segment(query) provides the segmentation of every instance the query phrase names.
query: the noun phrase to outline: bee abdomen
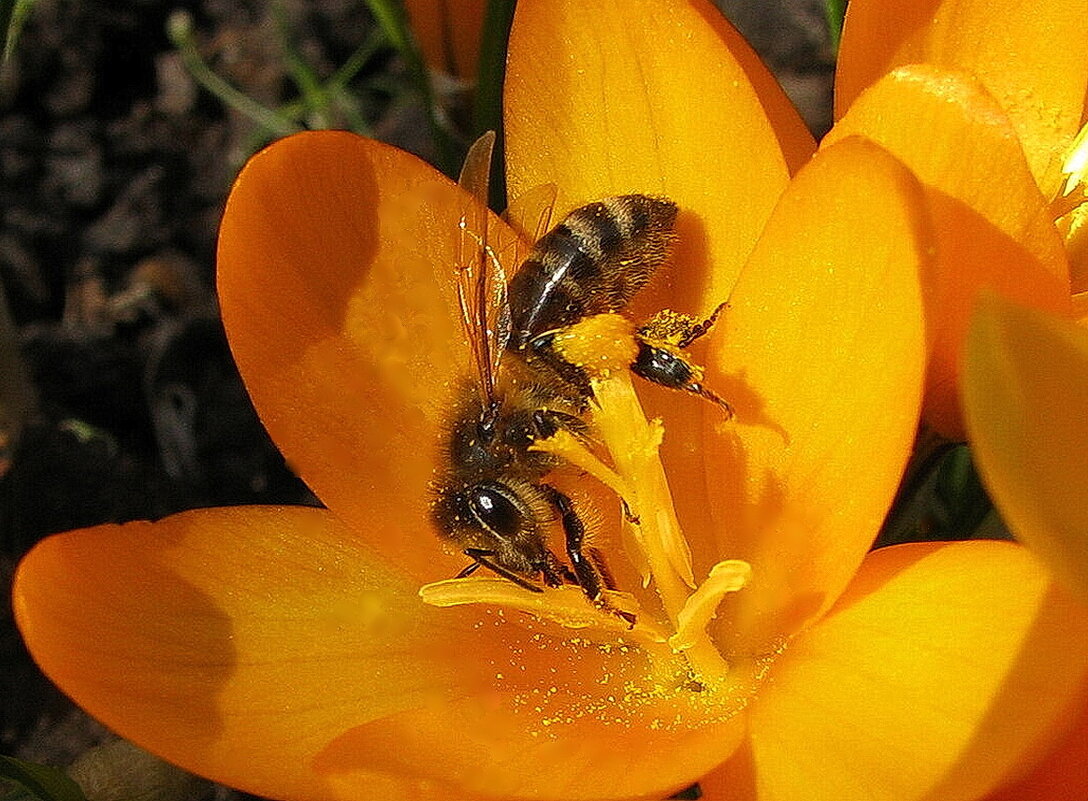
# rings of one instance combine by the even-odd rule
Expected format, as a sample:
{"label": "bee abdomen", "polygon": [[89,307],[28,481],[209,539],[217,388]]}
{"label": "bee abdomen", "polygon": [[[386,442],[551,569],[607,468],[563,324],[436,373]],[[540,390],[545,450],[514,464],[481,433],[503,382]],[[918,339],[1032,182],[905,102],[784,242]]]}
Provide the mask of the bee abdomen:
{"label": "bee abdomen", "polygon": [[511,347],[522,349],[537,335],[570,325],[588,316],[620,311],[648,281],[658,267],[668,258],[674,238],[674,227],[678,207],[670,200],[634,194],[613,197],[575,209],[554,229],[541,239],[510,282],[509,293],[512,328]]}

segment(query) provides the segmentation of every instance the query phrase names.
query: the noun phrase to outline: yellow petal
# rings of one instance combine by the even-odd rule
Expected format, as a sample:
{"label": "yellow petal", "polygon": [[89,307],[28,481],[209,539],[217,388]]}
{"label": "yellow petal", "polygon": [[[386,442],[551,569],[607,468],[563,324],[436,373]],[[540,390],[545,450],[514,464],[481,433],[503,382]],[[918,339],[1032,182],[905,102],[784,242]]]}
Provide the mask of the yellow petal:
{"label": "yellow petal", "polygon": [[992,296],[981,298],[968,341],[965,369],[965,414],[976,463],[995,503],[1016,536],[1033,549],[1068,587],[1088,602],[1088,377],[1088,331],[1072,323],[1009,303]]}
{"label": "yellow petal", "polygon": [[1045,570],[1023,549],[1013,543],[979,542],[948,544],[914,544],[877,551],[868,557],[855,581],[826,618],[791,642],[775,664],[761,697],[750,712],[752,750],[707,779],[708,798],[827,801],[864,798],[868,801],[961,801],[978,798],[1008,776],[1027,767],[1057,726],[1068,724],[1068,704],[1078,697],[1088,670],[1088,611],[1051,583]]}
{"label": "yellow petal", "polygon": [[905,168],[875,144],[851,138],[821,151],[795,178],[776,209],[713,337],[706,382],[734,404],[737,416],[729,423],[707,418],[705,476],[675,474],[674,494],[702,494],[712,513],[719,557],[743,559],[752,565],[753,579],[743,592],[725,598],[719,618],[733,622],[720,636],[737,640],[737,647],[762,652],[775,637],[790,633],[825,611],[847,584],[870,545],[887,510],[912,443],[919,407],[924,352],[919,277],[929,246],[919,185]]}
{"label": "yellow petal", "polygon": [[[418,584],[392,568],[324,509],[248,507],[191,512],[150,523],[98,527],[47,539],[33,550],[18,569],[13,595],[17,621],[30,650],[50,678],[110,728],[174,763],[232,786],[272,798],[349,799],[393,797],[443,799],[474,797],[602,799],[670,794],[725,758],[738,744],[742,726],[697,693],[662,685],[643,649],[616,639],[601,642],[528,617],[469,608],[438,609],[422,603]],[[377,513],[377,523],[394,526],[395,515]]]}
{"label": "yellow petal", "polygon": [[505,103],[509,187],[514,197],[538,184],[558,185],[557,214],[610,195],[637,192],[668,196],[680,206],[678,251],[673,268],[645,292],[635,309],[649,313],[668,305],[694,313],[707,312],[724,299],[788,178],[784,149],[799,163],[815,148],[798,117],[744,41],[706,0],[618,0],[589,4],[575,0],[528,0],[519,3],[511,36]]}
{"label": "yellow petal", "polygon": [[994,99],[969,75],[926,65],[898,68],[861,94],[825,140],[826,144],[857,133],[873,139],[906,164],[923,183],[937,239],[938,259],[924,282],[930,352],[925,407],[927,422],[951,440],[965,438],[960,410],[959,369],[963,344],[977,291],[985,286],[1027,305],[1069,314],[1068,268],[1063,243],[1053,223],[1049,204],[1034,182],[1011,124]]}
{"label": "yellow petal", "polygon": [[[462,249],[459,223],[471,206],[467,195],[423,162],[389,146],[342,132],[314,132],[280,140],[253,158],[242,171],[230,195],[220,233],[218,288],[223,317],[234,356],[261,419],[291,465],[324,503],[377,547],[427,580],[449,577],[458,569],[430,539],[404,543],[396,533],[370,525],[375,507],[390,507],[421,530],[428,516],[429,486],[445,440],[442,427],[452,396],[470,373],[470,361],[450,281]],[[510,229],[492,216],[489,233],[497,247]]]}
{"label": "yellow petal", "polygon": [[1032,4],[1017,0],[851,0],[844,29],[836,76],[836,113],[841,116],[865,88],[896,67],[912,63],[926,63],[970,72],[977,76],[1010,116],[1039,185],[1046,197],[1053,197],[1061,182],[1061,165],[1066,149],[1081,126],[1088,86],[1088,0],[1058,0]]}

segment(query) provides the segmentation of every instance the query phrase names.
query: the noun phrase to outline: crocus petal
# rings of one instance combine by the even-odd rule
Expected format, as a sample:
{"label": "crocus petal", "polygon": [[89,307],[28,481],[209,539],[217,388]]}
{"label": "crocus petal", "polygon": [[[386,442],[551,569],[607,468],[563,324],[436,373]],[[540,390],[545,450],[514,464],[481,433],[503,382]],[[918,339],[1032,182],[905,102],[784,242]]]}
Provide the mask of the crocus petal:
{"label": "crocus petal", "polygon": [[896,69],[860,95],[828,136],[826,144],[857,133],[875,140],[907,165],[924,185],[937,240],[938,256],[932,272],[924,277],[930,352],[925,407],[926,420],[940,433],[952,439],[964,439],[959,392],[959,369],[963,344],[977,291],[985,286],[1025,304],[1068,315],[1070,311],[1068,270],[1063,243],[1053,223],[1048,203],[1034,182],[1013,127],[994,99],[969,75],[921,64]]}
{"label": "crocus petal", "polygon": [[[444,439],[441,426],[453,392],[469,373],[469,352],[456,315],[457,304],[450,278],[463,251],[459,221],[475,208],[465,193],[420,160],[394,148],[343,132],[314,132],[280,140],[252,159],[239,176],[227,204],[219,241],[219,297],[231,349],[260,417],[288,461],[324,503],[383,552],[429,580],[447,577],[458,570],[431,539],[409,542],[370,524],[375,507],[397,508],[406,522],[428,517],[428,485]],[[489,233],[498,250],[509,229],[492,216]]]}
{"label": "crocus petal", "polygon": [[426,62],[431,69],[442,71],[452,76],[471,81],[475,78],[477,72],[486,0],[405,0],[405,6],[413,32],[419,44]]}
{"label": "crocus petal", "polygon": [[930,240],[922,213],[922,190],[911,174],[881,148],[864,140],[850,139],[823,150],[794,179],[773,215],[738,285],[712,344],[707,381],[736,406],[734,422],[711,421],[705,430],[705,475],[678,476],[678,491],[699,485],[712,512],[720,557],[744,559],[753,566],[751,585],[725,600],[719,619],[733,622],[721,636],[739,639],[738,647],[760,654],[776,636],[790,633],[827,609],[848,582],[869,547],[889,504],[911,447],[918,413],[924,350],[919,280]]}
{"label": "crocus petal", "polygon": [[[392,568],[327,511],[302,508],[231,508],[184,513],[153,523],[104,526],[50,538],[35,548],[19,567],[13,596],[17,622],[34,657],[54,681],[109,727],[175,763],[225,783],[269,797],[310,799],[506,797],[568,799],[662,796],[689,783],[726,757],[739,743],[742,717],[708,720],[708,703],[693,692],[668,693],[649,673],[647,655],[634,647],[569,638],[566,630],[470,609],[437,609],[421,602],[417,583]],[[387,512],[378,522],[395,525],[395,515]]]}
{"label": "crocus petal", "polygon": [[[509,189],[513,197],[540,184],[553,183],[560,189],[555,211],[561,215],[578,205],[612,195],[634,192],[666,195],[680,206],[678,251],[668,280],[658,280],[636,302],[636,314],[669,306],[694,313],[708,312],[725,298],[789,176],[783,149],[801,162],[815,147],[789,103],[765,105],[757,89],[770,95],[773,83],[741,37],[706,0],[614,0],[589,4],[576,0],[527,0],[519,3],[511,36],[505,105]],[[777,112],[773,122],[768,117],[769,106]],[[749,73],[762,73],[754,83]]]}
{"label": "crocus petal", "polygon": [[[592,4],[571,0],[523,0],[518,6],[511,38],[505,101],[509,185],[512,197],[546,183],[558,186],[557,216],[579,204],[616,194],[636,192],[666,195],[680,206],[677,249],[672,261],[633,303],[630,313],[639,322],[665,307],[692,314],[708,314],[726,298],[793,169],[805,161],[814,149],[813,141],[769,74],[744,41],[706,0],[613,0]],[[692,470],[692,454],[701,451],[701,416],[721,413],[704,402],[640,387],[651,415],[664,417],[668,426],[662,456],[669,475]],[[688,537],[697,538],[709,531],[705,502],[679,497],[677,510]],[[696,359],[701,358],[701,343],[695,344]]]}
{"label": "crocus petal", "polygon": [[982,297],[968,338],[965,371],[965,410],[973,453],[994,502],[1016,536],[1035,551],[1067,586],[1088,603],[1088,506],[1085,502],[1088,467],[1088,330],[1069,322],[1012,304],[993,296]]}
{"label": "crocus petal", "polygon": [[986,797],[985,801],[1083,801],[1088,783],[1088,702],[1081,702],[1079,718],[1066,734],[1049,750],[1047,754],[1030,772]]}
{"label": "crocus petal", "polygon": [[[913,544],[876,551],[866,559],[855,581],[826,618],[788,644],[750,717],[752,750],[706,781],[711,799],[783,799],[893,801],[974,799],[991,789],[1052,737],[1055,727],[1065,722],[1069,703],[1078,696],[1088,668],[1088,612],[1051,582],[1045,569],[1024,549],[1012,543],[979,542],[948,544]],[[754,786],[757,792],[746,796],[742,789]]]}
{"label": "crocus petal", "polygon": [[1060,168],[1067,148],[1081,125],[1088,83],[1088,0],[1055,0],[1043,3],[1026,3],[1019,0],[852,0],[846,19],[836,74],[836,114],[841,117],[865,88],[896,67],[912,63],[927,63],[970,72],[976,75],[1007,112],[1023,144],[1032,171],[1046,197],[1053,197],[1061,181]]}

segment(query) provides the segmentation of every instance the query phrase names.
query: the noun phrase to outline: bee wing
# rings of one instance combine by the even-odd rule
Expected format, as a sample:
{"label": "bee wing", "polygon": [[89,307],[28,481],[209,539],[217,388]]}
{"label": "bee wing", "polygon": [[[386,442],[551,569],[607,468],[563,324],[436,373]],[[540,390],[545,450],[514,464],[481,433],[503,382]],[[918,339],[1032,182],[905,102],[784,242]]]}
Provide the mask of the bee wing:
{"label": "bee wing", "polygon": [[505,270],[489,239],[489,214],[487,205],[490,182],[490,170],[495,137],[495,132],[487,132],[471,145],[457,183],[476,201],[469,205],[460,222],[460,250],[456,273],[456,289],[463,328],[470,345],[482,400],[488,406],[495,396],[495,382],[503,352],[510,337],[511,327]]}
{"label": "bee wing", "polygon": [[[519,195],[511,201],[503,215],[503,219],[519,234],[522,241],[528,244],[528,250],[551,229],[554,207],[557,196],[557,187],[553,182],[536,186]],[[519,265],[528,256],[528,252],[516,254],[510,262]]]}
{"label": "bee wing", "polygon": [[486,208],[490,185],[490,173],[494,146],[496,139],[495,131],[487,131],[476,140],[467,152],[457,183]]}

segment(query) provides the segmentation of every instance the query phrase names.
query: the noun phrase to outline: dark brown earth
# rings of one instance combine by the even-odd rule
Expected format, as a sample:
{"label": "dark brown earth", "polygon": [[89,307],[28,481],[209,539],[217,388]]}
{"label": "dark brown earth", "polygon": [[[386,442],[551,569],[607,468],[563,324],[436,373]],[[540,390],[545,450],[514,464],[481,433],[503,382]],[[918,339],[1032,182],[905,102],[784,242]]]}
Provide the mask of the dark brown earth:
{"label": "dark brown earth", "polygon": [[[215,233],[230,181],[246,156],[269,136],[195,84],[164,31],[175,10],[190,12],[201,53],[222,76],[269,107],[297,98],[269,4],[239,0],[42,2],[34,10],[10,61],[0,74],[0,274],[32,398],[18,444],[0,455],[0,684],[0,753],[62,766],[107,736],[48,683],[28,659],[12,622],[7,588],[17,559],[46,534],[99,523],[152,518],[195,507],[255,503],[313,503],[312,496],[287,468],[260,426],[232,364],[217,314],[213,281]],[[832,63],[821,2],[726,0],[723,4],[773,66],[816,132],[829,127]],[[346,0],[284,1],[289,41],[320,77],[330,75],[374,30],[363,2]],[[380,138],[421,149],[422,116],[406,95],[402,64],[386,47],[377,49],[351,84],[360,114]],[[16,380],[8,366],[3,381]]]}

